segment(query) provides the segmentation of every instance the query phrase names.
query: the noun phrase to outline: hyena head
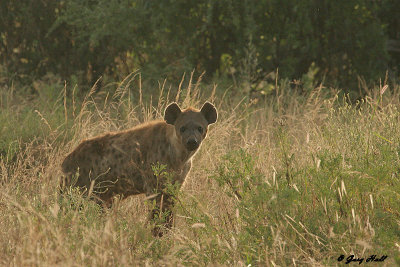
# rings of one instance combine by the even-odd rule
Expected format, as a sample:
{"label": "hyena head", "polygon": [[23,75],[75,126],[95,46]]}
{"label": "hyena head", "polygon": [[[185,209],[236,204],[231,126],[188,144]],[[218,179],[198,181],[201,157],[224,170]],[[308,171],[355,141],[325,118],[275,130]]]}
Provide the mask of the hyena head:
{"label": "hyena head", "polygon": [[200,145],[206,136],[209,124],[215,123],[217,119],[217,111],[213,104],[206,102],[202,107],[200,111],[193,108],[189,108],[182,111],[177,103],[172,103],[166,108],[164,118],[167,123],[172,125],[175,127],[175,131],[179,141],[181,142],[188,151],[194,151],[199,148]]}

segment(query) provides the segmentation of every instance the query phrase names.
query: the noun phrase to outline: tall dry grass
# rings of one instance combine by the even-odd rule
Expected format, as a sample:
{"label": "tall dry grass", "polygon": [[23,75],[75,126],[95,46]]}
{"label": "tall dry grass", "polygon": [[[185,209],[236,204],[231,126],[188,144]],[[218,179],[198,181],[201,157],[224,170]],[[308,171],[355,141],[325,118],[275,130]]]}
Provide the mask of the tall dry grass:
{"label": "tall dry grass", "polygon": [[[14,159],[3,156],[0,161],[1,175],[0,206],[0,264],[6,266],[121,266],[144,265],[265,265],[269,266],[302,265],[330,266],[338,264],[337,258],[342,254],[366,258],[369,254],[390,255],[383,265],[389,266],[399,261],[399,193],[399,136],[398,85],[384,92],[383,88],[369,89],[367,97],[353,106],[335,91],[319,86],[305,96],[296,95],[287,82],[276,83],[276,95],[255,100],[228,97],[223,90],[201,85],[201,77],[194,82],[193,74],[178,85],[176,90],[161,82],[158,94],[151,94],[151,88],[143,88],[140,73],[132,73],[112,90],[97,93],[95,85],[82,101],[75,97],[75,89],[68,93],[67,86],[56,100],[62,113],[56,127],[40,109],[36,112],[44,128],[48,127],[48,135],[36,142],[24,143]],[[215,103],[219,112],[219,121],[210,129],[208,137],[195,157],[193,167],[178,198],[175,226],[165,237],[157,239],[152,237],[149,223],[145,220],[148,209],[143,196],[132,197],[117,203],[110,209],[104,211],[96,204],[80,196],[78,192],[72,190],[60,199],[58,188],[61,161],[81,140],[104,132],[125,129],[146,121],[162,117],[163,111],[169,102],[176,101],[184,107],[201,105],[205,99]]]}

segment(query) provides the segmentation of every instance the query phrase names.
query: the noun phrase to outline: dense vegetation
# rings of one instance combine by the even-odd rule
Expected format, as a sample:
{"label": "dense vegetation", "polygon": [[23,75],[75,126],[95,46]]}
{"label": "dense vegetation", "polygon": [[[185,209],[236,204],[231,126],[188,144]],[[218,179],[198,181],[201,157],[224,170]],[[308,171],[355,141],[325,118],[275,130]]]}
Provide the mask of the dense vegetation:
{"label": "dense vegetation", "polygon": [[[400,265],[400,93],[399,78],[400,0],[299,1],[275,0],[251,1],[185,1],[181,0],[149,1],[120,0],[18,1],[5,0],[0,2],[0,266],[132,266],[136,265],[255,266],[335,266],[341,255],[367,259],[370,255],[387,256],[382,266]],[[151,205],[142,195],[115,202],[111,208],[104,209],[72,188],[61,194],[59,188],[61,160],[82,140],[108,131],[121,130],[162,116],[166,104],[176,100],[183,107],[200,105],[206,100],[213,102],[219,110],[219,121],[210,128],[208,137],[195,157],[193,167],[182,190],[174,193],[177,200],[175,227],[161,238],[154,238],[150,231],[157,222],[146,220]]]}
{"label": "dense vegetation", "polygon": [[[270,266],[303,265],[334,266],[341,255],[355,255],[366,260],[370,255],[389,256],[385,261],[388,267],[400,262],[399,200],[400,184],[400,113],[399,109],[400,89],[398,85],[390,90],[383,86],[366,90],[369,94],[356,105],[350,105],[347,97],[341,97],[334,91],[327,95],[324,87],[310,88],[308,94],[300,96],[284,81],[276,82],[275,95],[263,100],[248,102],[226,96],[210,87],[185,80],[179,91],[161,87],[157,98],[145,102],[131,98],[133,91],[145,92],[148,88],[134,82],[140,77],[134,74],[116,87],[115,93],[108,95],[94,95],[93,91],[84,99],[67,99],[67,94],[28,101],[14,92],[1,96],[1,102],[10,108],[1,110],[2,138],[8,145],[0,159],[1,188],[0,193],[0,265],[47,266],[61,265],[74,266],[191,265]],[[196,156],[192,170],[181,192],[176,194],[177,202],[175,227],[162,238],[154,238],[151,233],[153,222],[145,221],[151,205],[141,196],[114,203],[111,209],[102,210],[98,204],[83,197],[75,190],[71,189],[60,197],[58,187],[61,174],[59,166],[64,156],[83,139],[105,131],[123,129],[160,116],[167,103],[175,99],[184,106],[193,105],[198,106],[205,98],[213,101],[219,109],[219,121],[210,129],[209,136]],[[37,108],[35,113],[25,111]],[[41,84],[40,88],[46,89],[46,84]]]}
{"label": "dense vegetation", "polygon": [[64,79],[74,82],[78,80],[91,86],[100,76],[109,75],[117,81],[139,68],[150,80],[154,77],[180,77],[181,73],[195,69],[200,73],[206,70],[206,78],[226,76],[249,80],[254,85],[279,68],[280,77],[299,80],[310,71],[314,73],[319,81],[323,80],[330,85],[338,85],[349,91],[358,91],[358,77],[375,82],[384,75],[387,70],[397,78],[400,63],[399,46],[400,35],[399,0],[366,0],[316,1],[260,0],[234,1],[230,0],[212,1],[198,1],[170,0],[166,1],[110,0],[83,1],[79,0],[59,1],[40,0],[26,1],[5,0],[0,3],[0,62],[7,70],[7,77],[18,77],[24,79],[37,79],[50,72],[59,75]]}

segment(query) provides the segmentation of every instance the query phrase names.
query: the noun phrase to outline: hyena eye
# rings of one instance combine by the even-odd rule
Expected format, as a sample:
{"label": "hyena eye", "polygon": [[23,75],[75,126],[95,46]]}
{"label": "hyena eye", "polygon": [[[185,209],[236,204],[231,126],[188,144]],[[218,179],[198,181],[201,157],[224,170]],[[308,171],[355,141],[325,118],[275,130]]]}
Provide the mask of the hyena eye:
{"label": "hyena eye", "polygon": [[180,130],[181,133],[185,132],[186,128],[185,127],[181,127]]}
{"label": "hyena eye", "polygon": [[202,133],[203,133],[203,128],[199,126],[198,129],[199,132]]}

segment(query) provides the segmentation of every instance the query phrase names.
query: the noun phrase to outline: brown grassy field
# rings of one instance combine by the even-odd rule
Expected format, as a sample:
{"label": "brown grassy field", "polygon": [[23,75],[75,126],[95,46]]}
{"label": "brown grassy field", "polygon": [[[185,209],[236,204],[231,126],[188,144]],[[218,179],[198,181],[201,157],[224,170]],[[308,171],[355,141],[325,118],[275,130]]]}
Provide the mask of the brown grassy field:
{"label": "brown grassy field", "polygon": [[[3,87],[1,94],[2,151],[0,162],[0,265],[5,266],[171,266],[189,265],[234,266],[327,266],[342,265],[350,255],[363,259],[363,265],[371,255],[388,256],[383,262],[370,264],[389,266],[400,263],[400,137],[399,86],[365,88],[367,96],[358,102],[350,104],[348,99],[335,90],[319,86],[302,95],[296,94],[285,80],[274,84],[274,93],[266,97],[246,98],[190,80],[182,82],[175,91],[161,83],[158,94],[150,95],[150,88],[143,87],[139,76],[132,74],[119,84],[109,86],[107,90],[95,93],[95,85],[89,94],[81,98],[75,96],[75,91],[59,83],[44,81],[36,85],[39,97],[29,101],[9,88]],[[213,102],[219,110],[219,121],[210,128],[208,137],[195,157],[193,167],[178,197],[178,202],[174,228],[162,238],[152,238],[151,223],[145,219],[150,206],[142,196],[132,197],[114,204],[112,208],[104,210],[72,189],[60,197],[58,185],[61,177],[60,164],[65,156],[82,140],[104,132],[125,129],[146,121],[162,117],[164,108],[172,101],[177,101],[183,107],[200,105],[205,99]],[[54,96],[48,94],[56,86],[61,93]],[[342,262],[337,261],[341,254],[346,258]]]}

